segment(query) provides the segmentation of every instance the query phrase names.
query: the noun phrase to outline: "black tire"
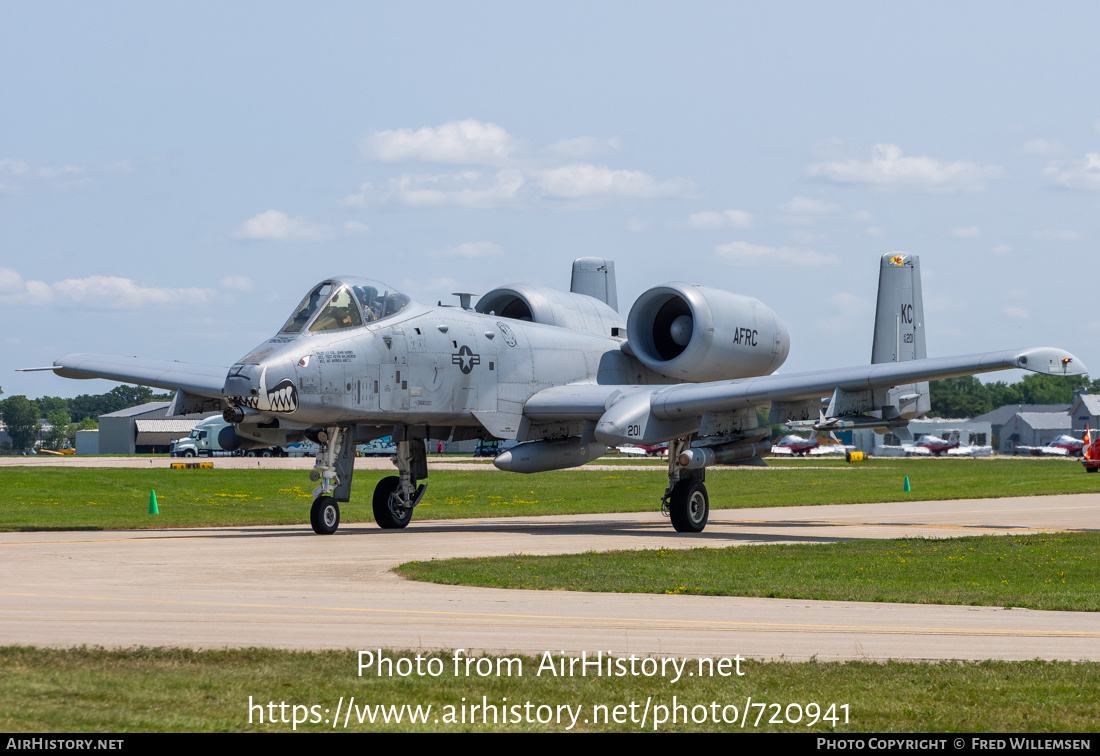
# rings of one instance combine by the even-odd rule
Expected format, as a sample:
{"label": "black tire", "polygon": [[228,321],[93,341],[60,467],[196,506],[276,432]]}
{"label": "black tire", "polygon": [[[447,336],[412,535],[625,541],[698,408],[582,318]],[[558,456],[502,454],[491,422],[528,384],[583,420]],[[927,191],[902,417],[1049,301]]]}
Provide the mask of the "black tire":
{"label": "black tire", "polygon": [[269,458],[273,456],[271,450],[269,449],[265,449],[259,454],[264,458]]}
{"label": "black tire", "polygon": [[190,458],[195,456],[195,452],[192,450],[188,449],[183,452],[181,456]]}
{"label": "black tire", "polygon": [[704,483],[690,479],[678,481],[673,489],[670,502],[670,517],[673,526],[677,532],[688,533],[696,533],[704,531],[709,515],[709,497]]}
{"label": "black tire", "polygon": [[330,535],[335,533],[339,527],[340,517],[339,505],[332,496],[321,496],[316,499],[311,509],[311,524],[314,532],[320,535]]}
{"label": "black tire", "polygon": [[245,453],[246,458],[247,457],[251,457],[250,458],[256,457],[256,451],[254,450],[250,450]]}
{"label": "black tire", "polygon": [[389,504],[390,497],[398,488],[401,480],[396,476],[388,476],[379,481],[374,491],[372,504],[374,516],[377,523],[382,529],[399,529],[404,528],[409,524],[412,514],[412,508],[405,510],[403,516],[399,518],[391,510]]}

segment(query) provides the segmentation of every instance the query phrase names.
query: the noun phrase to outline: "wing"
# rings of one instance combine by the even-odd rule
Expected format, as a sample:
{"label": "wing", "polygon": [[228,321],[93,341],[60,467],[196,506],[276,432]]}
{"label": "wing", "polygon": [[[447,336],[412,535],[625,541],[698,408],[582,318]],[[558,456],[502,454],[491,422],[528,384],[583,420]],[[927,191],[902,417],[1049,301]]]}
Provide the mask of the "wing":
{"label": "wing", "polygon": [[[704,415],[732,412],[779,402],[796,402],[833,396],[837,408],[853,404],[855,397],[870,399],[871,391],[927,381],[1009,369],[1020,369],[1062,375],[1081,375],[1088,371],[1074,355],[1056,348],[1040,347],[960,356],[892,362],[787,375],[773,375],[735,380],[659,386],[601,385],[584,384],[549,388],[532,396],[524,406],[524,415],[533,422],[572,420],[596,420],[595,437],[604,444],[617,446],[624,443],[647,444],[667,440],[698,431]],[[836,416],[850,413],[837,411]]]}
{"label": "wing", "polygon": [[53,370],[58,376],[80,379],[100,378],[164,389],[176,389],[205,398],[220,399],[223,395],[222,390],[228,371],[227,367],[125,356],[77,353],[60,358],[50,368],[33,368],[33,370]]}

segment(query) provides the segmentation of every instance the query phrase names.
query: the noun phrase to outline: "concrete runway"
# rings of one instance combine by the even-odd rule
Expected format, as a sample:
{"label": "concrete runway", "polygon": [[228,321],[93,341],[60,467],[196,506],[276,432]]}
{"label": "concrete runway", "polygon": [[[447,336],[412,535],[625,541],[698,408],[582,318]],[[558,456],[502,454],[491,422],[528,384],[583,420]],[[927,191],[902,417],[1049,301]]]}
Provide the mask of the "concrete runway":
{"label": "concrete runway", "polygon": [[332,648],[459,648],[495,652],[579,651],[693,656],[735,655],[760,659],[1029,659],[1100,660],[1100,621],[1095,613],[1043,612],[1018,609],[681,596],[496,590],[441,586],[403,581],[388,570],[398,562],[448,557],[663,547],[674,548],[907,536],[947,537],[983,533],[1016,533],[1097,528],[1100,523],[1100,494],[1023,498],[713,511],[705,534],[681,536],[657,513],[416,522],[403,531],[383,531],[372,525],[343,526],[335,537],[314,536],[308,526],[152,531],[0,533],[0,644],[136,646]]}

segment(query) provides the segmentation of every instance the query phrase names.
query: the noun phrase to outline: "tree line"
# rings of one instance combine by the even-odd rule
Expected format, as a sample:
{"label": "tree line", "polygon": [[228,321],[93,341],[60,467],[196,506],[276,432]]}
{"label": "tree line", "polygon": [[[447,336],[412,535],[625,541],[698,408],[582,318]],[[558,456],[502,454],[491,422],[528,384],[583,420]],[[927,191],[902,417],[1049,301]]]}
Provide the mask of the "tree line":
{"label": "tree line", "polygon": [[984,384],[973,376],[968,376],[932,382],[930,386],[931,411],[927,415],[949,418],[972,418],[1006,405],[1029,404],[1072,404],[1074,390],[1087,387],[1090,393],[1100,393],[1100,379],[1089,381],[1085,376],[1058,376],[1031,372],[1018,383],[1008,384],[1002,381]]}
{"label": "tree line", "polygon": [[32,449],[38,438],[42,419],[51,427],[43,439],[44,448],[58,450],[74,444],[76,430],[97,429],[99,416],[149,402],[170,400],[172,394],[156,394],[148,387],[121,385],[106,393],[95,395],[84,394],[71,399],[47,396],[32,400],[23,395],[15,395],[0,401],[0,418],[6,424],[12,450]]}

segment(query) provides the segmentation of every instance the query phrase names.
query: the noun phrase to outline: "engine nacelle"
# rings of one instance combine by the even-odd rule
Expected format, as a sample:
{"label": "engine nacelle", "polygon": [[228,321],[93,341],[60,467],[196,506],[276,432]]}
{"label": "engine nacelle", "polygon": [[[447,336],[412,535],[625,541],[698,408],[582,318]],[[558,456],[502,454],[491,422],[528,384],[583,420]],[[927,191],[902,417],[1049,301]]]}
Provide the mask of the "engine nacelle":
{"label": "engine nacelle", "polygon": [[477,312],[485,314],[493,313],[500,318],[526,321],[584,331],[605,336],[617,336],[625,326],[620,315],[605,303],[590,296],[523,284],[516,284],[497,288],[480,297],[475,308]]}
{"label": "engine nacelle", "polygon": [[668,377],[694,382],[721,380],[770,374],[782,365],[788,354],[790,345],[788,330],[772,310],[757,299],[704,286],[675,282],[650,288],[638,298],[631,309],[628,319],[629,348],[646,367]]}

